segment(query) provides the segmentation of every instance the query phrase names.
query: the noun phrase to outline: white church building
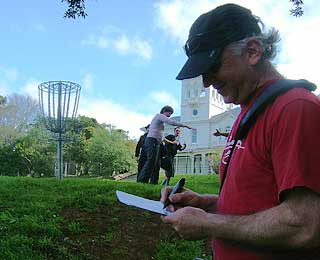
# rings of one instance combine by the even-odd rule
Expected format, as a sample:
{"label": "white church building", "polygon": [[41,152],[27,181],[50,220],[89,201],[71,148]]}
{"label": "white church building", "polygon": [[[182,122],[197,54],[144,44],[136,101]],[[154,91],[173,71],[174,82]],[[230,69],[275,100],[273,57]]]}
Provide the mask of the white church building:
{"label": "white church building", "polygon": [[[196,129],[194,130],[183,128],[179,139],[180,143],[184,143],[188,146],[184,151],[178,152],[175,158],[175,171],[178,175],[180,173],[187,174],[209,174],[214,173],[215,166],[213,158],[217,156],[226,144],[226,137],[216,137],[212,135],[217,129],[222,132],[229,132],[232,125],[241,109],[224,103],[222,98],[213,87],[203,89],[201,76],[199,77],[182,81],[181,94],[181,115],[171,118],[184,123]],[[174,133],[174,126],[166,124],[164,131],[164,136]]]}

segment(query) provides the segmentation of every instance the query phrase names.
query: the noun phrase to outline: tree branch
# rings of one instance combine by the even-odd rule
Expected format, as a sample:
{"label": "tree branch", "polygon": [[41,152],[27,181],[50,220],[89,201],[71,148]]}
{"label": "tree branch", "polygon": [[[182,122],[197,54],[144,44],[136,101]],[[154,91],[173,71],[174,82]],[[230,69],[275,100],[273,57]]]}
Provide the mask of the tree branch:
{"label": "tree branch", "polygon": [[85,11],[85,0],[61,0],[61,2],[67,2],[68,6],[68,8],[65,12],[64,14],[64,18],[71,18],[75,19],[77,15],[77,17],[79,17],[86,18],[87,14]]}

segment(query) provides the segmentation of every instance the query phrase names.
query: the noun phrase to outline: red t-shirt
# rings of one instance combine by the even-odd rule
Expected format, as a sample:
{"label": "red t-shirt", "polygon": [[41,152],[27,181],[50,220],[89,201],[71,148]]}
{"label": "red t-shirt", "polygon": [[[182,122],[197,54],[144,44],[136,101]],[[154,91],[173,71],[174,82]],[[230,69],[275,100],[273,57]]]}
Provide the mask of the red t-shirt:
{"label": "red t-shirt", "polygon": [[[259,115],[255,123],[251,128],[244,140],[238,142],[233,152],[226,177],[217,205],[217,212],[221,214],[248,215],[279,205],[281,192],[299,186],[307,187],[316,192],[320,193],[320,155],[320,139],[318,135],[320,131],[320,99],[309,91],[301,88],[295,88],[278,97],[273,104],[268,106],[264,112]],[[292,252],[283,252],[277,256],[274,252],[262,252],[221,240],[214,240],[213,247],[215,260],[227,260],[234,259],[238,260],[267,259],[286,259]],[[220,176],[222,175],[231,149],[240,120],[253,103],[255,99],[272,82],[268,82],[265,86],[260,89],[249,103],[241,108],[241,112],[234,124],[231,132],[228,137],[227,144],[223,152],[220,167]]]}

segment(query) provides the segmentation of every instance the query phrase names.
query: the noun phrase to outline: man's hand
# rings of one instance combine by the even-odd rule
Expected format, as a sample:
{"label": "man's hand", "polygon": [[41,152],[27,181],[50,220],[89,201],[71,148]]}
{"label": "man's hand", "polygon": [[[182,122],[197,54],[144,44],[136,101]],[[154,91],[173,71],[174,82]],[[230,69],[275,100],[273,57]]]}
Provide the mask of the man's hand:
{"label": "man's hand", "polygon": [[216,128],[216,132],[211,135],[217,136],[217,137],[221,135],[221,132],[217,129]]}
{"label": "man's hand", "polygon": [[190,126],[186,125],[184,127],[189,129],[192,130],[196,130],[196,129]]}
{"label": "man's hand", "polygon": [[[182,207],[189,206],[196,207],[200,207],[201,203],[201,196],[197,193],[194,192],[189,189],[185,188],[183,188],[182,192],[178,193],[175,194],[170,197],[170,201],[172,203],[166,208],[170,211],[174,211]],[[163,203],[165,202],[169,195],[172,190],[173,187],[169,186],[170,187],[166,187],[161,190],[161,197],[160,201]]]}
{"label": "man's hand", "polygon": [[228,137],[228,133],[226,132],[221,132],[217,129],[215,130],[217,131],[211,134],[217,137],[221,136]]}
{"label": "man's hand", "polygon": [[[186,239],[200,239],[213,236],[212,229],[209,228],[210,226],[209,216],[214,216],[207,212],[214,212],[218,196],[214,195],[201,195],[187,188],[183,188],[182,192],[174,194],[170,198],[171,204],[166,209],[174,213],[167,216],[162,216],[161,218],[164,223],[172,224],[173,228],[178,232],[180,236]],[[165,202],[171,191],[173,187],[166,187],[161,190],[161,202]]]}
{"label": "man's hand", "polygon": [[208,227],[207,229],[208,221],[208,213],[201,209],[192,207],[184,207],[167,216],[161,217],[164,223],[168,223],[172,225],[174,229],[178,232],[181,237],[185,239],[196,240],[206,238],[209,236]]}

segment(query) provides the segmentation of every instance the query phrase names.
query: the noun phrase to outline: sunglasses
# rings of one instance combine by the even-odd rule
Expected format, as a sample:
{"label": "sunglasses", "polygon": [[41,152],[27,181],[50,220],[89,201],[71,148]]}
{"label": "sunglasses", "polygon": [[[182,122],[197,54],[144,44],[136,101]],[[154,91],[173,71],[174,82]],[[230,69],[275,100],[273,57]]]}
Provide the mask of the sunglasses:
{"label": "sunglasses", "polygon": [[[211,49],[212,54],[209,55],[213,55],[215,52],[221,48],[217,47],[213,48],[212,44],[213,44],[212,38],[216,39],[217,34],[221,34],[224,33],[219,31],[222,31],[216,28],[215,29],[209,30],[205,32],[201,33],[195,34],[187,40],[183,48],[184,48],[185,53],[188,57],[198,52],[205,51],[210,51]],[[225,41],[226,41],[228,37],[224,37],[223,40],[219,40],[219,46],[225,46]]]}
{"label": "sunglasses", "polygon": [[210,81],[210,78],[211,80],[220,69],[222,65],[221,59],[221,55],[219,55],[219,56],[216,63],[212,66],[204,73],[202,74],[202,78],[204,83]]}
{"label": "sunglasses", "polygon": [[198,52],[205,51],[212,49],[212,51],[214,54],[215,50],[211,48],[212,43],[209,37],[207,36],[209,32],[205,32],[207,33],[200,33],[195,35],[188,39],[183,48],[186,55],[189,57],[194,54]]}

